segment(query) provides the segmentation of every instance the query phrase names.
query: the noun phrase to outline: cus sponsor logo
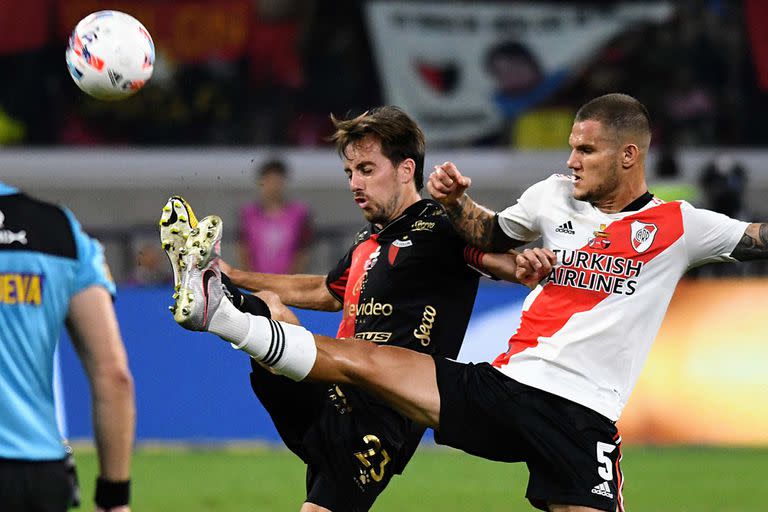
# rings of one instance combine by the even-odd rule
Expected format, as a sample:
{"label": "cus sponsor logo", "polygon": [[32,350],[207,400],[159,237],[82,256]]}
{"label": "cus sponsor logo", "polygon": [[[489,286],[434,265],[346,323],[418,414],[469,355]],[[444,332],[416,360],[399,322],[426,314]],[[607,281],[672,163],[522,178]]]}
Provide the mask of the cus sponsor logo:
{"label": "cus sponsor logo", "polygon": [[376,342],[381,343],[387,342],[391,338],[392,332],[380,332],[370,331],[368,332],[360,332],[355,334],[354,338],[363,340]]}
{"label": "cus sponsor logo", "polygon": [[424,310],[421,320],[421,322],[417,329],[414,329],[413,334],[420,342],[422,346],[428,346],[431,342],[431,330],[433,329],[437,313],[436,309],[432,305],[427,305]]}

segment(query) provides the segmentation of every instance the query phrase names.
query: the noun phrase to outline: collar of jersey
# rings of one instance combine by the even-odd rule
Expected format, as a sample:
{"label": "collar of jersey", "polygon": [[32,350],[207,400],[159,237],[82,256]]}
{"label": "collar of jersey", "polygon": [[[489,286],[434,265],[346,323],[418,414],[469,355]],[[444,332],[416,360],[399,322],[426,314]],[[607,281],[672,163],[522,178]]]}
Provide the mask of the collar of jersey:
{"label": "collar of jersey", "polygon": [[403,219],[409,216],[421,216],[434,201],[430,199],[425,199],[423,198],[405,209],[401,215],[379,229],[373,224],[370,225],[371,233],[380,234],[389,229]]}
{"label": "collar of jersey", "polygon": [[619,212],[609,213],[604,212],[589,202],[590,206],[593,210],[610,219],[621,219],[631,214],[642,210],[649,206],[654,197],[650,192],[646,191],[646,192],[630,203],[621,210]]}
{"label": "collar of jersey", "polygon": [[644,194],[639,197],[623,208],[620,212],[621,213],[631,212],[640,210],[652,200],[654,196],[648,190]]}

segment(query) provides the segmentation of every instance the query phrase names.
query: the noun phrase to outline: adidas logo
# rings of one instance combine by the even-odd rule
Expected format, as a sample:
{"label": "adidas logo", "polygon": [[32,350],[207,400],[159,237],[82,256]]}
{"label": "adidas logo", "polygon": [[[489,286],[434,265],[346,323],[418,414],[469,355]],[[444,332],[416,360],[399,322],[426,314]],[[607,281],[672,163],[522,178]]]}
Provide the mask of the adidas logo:
{"label": "adidas logo", "polygon": [[572,235],[576,234],[573,228],[572,221],[568,221],[562,224],[555,229],[555,232],[568,234]]}
{"label": "adidas logo", "polygon": [[611,491],[610,486],[608,482],[604,482],[594,487],[591,491],[594,494],[600,495],[612,499],[614,497]]}

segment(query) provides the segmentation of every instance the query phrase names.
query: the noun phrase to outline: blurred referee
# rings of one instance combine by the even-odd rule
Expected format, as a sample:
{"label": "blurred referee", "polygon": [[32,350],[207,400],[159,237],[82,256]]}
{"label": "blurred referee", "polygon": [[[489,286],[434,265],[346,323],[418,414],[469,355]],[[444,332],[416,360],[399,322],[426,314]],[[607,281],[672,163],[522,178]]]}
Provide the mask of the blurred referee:
{"label": "blurred referee", "polygon": [[86,235],[70,211],[60,207],[34,199],[0,182],[0,510],[7,512],[63,512],[71,505],[72,487],[66,464],[66,454],[56,420],[53,389],[53,358],[62,327],[66,325],[90,382],[96,443],[100,469],[95,498],[97,511],[129,512],[130,460],[134,435],[135,415],[133,384],[112,303],[115,288],[108,271],[100,244]]}

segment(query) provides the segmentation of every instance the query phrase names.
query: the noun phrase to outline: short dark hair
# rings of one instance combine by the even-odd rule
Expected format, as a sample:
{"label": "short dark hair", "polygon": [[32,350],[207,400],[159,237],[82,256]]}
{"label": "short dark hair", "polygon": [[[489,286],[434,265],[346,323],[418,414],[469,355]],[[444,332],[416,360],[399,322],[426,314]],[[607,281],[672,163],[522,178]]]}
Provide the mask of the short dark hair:
{"label": "short dark hair", "polygon": [[382,153],[395,167],[409,157],[415,161],[414,183],[418,192],[423,188],[423,173],[425,149],[425,141],[424,134],[415,121],[401,109],[395,106],[382,106],[367,111],[360,115],[350,119],[340,120],[331,115],[331,120],[336,131],[329,139],[335,143],[339,157],[346,158],[346,148],[351,144],[359,141],[368,135],[375,135],[380,141]]}
{"label": "short dark hair", "polygon": [[640,101],[629,95],[617,93],[611,93],[593,99],[582,106],[576,113],[575,121],[595,120],[613,129],[620,135],[631,133],[650,136],[650,117],[646,108]]}
{"label": "short dark hair", "polygon": [[288,174],[288,169],[286,165],[282,160],[276,159],[271,159],[262,163],[256,167],[255,177],[258,179],[267,174],[273,173],[278,174],[286,178]]}

